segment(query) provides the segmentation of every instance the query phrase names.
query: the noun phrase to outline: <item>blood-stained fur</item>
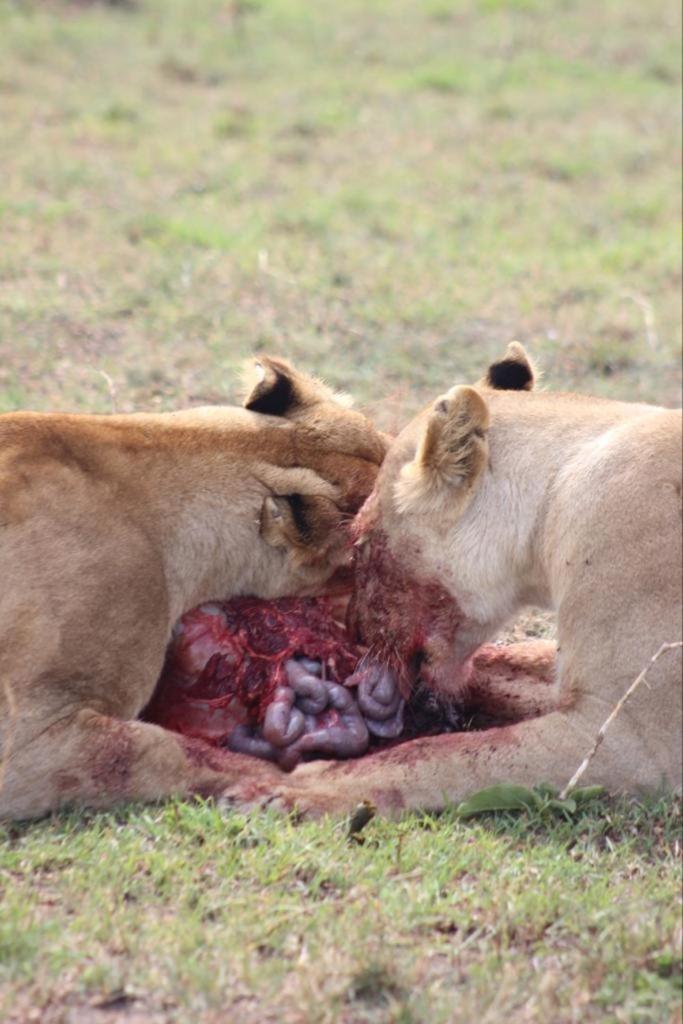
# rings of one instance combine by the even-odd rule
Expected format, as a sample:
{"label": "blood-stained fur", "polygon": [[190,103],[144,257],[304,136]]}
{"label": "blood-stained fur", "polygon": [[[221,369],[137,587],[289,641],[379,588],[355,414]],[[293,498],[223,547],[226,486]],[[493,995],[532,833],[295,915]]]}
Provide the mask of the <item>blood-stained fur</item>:
{"label": "blood-stained fur", "polygon": [[[436,690],[464,693],[511,724],[484,731],[418,739],[352,764],[302,765],[278,788],[252,787],[245,801],[238,786],[229,794],[235,802],[262,801],[313,813],[344,812],[366,798],[388,813],[410,808],[437,809],[496,782],[565,784],[593,743],[600,726],[642,668],[664,643],[681,640],[681,413],[663,408],[533,390],[535,371],[523,348],[514,342],[476,386],[455,386],[418,416],[392,443],[372,494],[356,521],[355,532],[361,565],[350,619],[377,659],[402,660],[404,673],[417,672]],[[614,792],[681,788],[681,649],[662,655],[611,727],[583,779]],[[515,649],[479,648],[525,604],[553,609],[557,614],[558,647],[553,681],[549,683],[549,643],[524,644],[515,670]]]}
{"label": "blood-stained fur", "polygon": [[245,408],[214,407],[159,415],[101,416],[13,413],[0,418],[0,817],[30,817],[76,802],[104,808],[119,799],[156,799],[172,793],[218,792],[242,775],[273,785],[279,773],[274,767],[231,752],[207,751],[151,723],[135,720],[152,696],[174,623],[185,611],[209,599],[249,594],[266,598],[315,593],[348,577],[350,547],[346,525],[370,492],[387,443],[360,414],[323,385],[300,374],[282,360],[262,358],[250,370]]}

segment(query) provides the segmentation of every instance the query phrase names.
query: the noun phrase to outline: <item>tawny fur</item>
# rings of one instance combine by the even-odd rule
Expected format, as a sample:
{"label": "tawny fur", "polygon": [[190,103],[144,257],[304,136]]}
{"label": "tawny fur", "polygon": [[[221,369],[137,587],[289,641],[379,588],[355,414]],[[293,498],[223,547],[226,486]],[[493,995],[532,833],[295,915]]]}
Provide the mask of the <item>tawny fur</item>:
{"label": "tawny fur", "polygon": [[[136,719],[150,698],[159,675],[172,626],[183,612],[207,599],[249,594],[266,597],[317,592],[350,558],[343,526],[372,488],[386,445],[364,417],[338,404],[332,393],[279,360],[263,360],[257,402],[270,415],[248,409],[255,401],[253,388],[246,400],[247,409],[217,407],[160,415],[98,416],[22,413],[0,415],[0,818],[35,816],[74,802],[102,808],[122,799],[157,799],[173,793],[215,793],[246,773],[263,780],[278,777],[275,768],[238,755],[208,749]],[[297,535],[287,511],[287,495],[300,494],[307,521],[306,536]]]}
{"label": "tawny fur", "polygon": [[[468,480],[450,482],[437,444],[439,429],[446,437],[449,423],[441,398],[407,427],[391,447],[363,516],[364,527],[383,530],[394,553],[418,552],[415,573],[445,585],[463,614],[463,625],[451,640],[448,657],[434,650],[433,683],[443,689],[478,685],[480,705],[486,689],[474,652],[523,606],[532,605],[556,611],[558,638],[554,683],[539,688],[539,702],[533,699],[533,645],[525,644],[526,680],[514,700],[514,648],[510,648],[510,680],[491,680],[488,709],[499,699],[510,716],[529,719],[496,729],[417,740],[352,764],[312,764],[301,767],[281,787],[231,791],[236,802],[263,801],[314,813],[341,812],[368,798],[388,814],[411,808],[438,809],[496,782],[565,784],[590,747],[598,728],[643,666],[664,642],[681,640],[681,413],[652,406],[530,390],[525,367],[534,370],[520,345],[506,352],[507,367],[488,375],[476,386],[489,411],[485,459],[474,460]],[[603,785],[612,793],[681,789],[682,755],[681,650],[661,658],[613,724],[583,780]],[[496,390],[490,380],[514,380],[514,390]],[[549,657],[546,643],[537,648],[537,668]],[[462,389],[445,396],[448,409],[457,406]],[[458,433],[466,436],[460,409],[456,409]],[[461,452],[454,450],[454,465],[462,466]],[[517,373],[508,371],[515,360],[523,364]]]}

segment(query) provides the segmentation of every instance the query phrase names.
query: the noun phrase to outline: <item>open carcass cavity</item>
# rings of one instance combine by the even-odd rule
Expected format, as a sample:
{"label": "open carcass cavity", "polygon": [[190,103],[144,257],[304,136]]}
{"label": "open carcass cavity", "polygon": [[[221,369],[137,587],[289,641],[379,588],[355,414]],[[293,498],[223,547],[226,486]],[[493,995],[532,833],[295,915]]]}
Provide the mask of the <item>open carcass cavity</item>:
{"label": "open carcass cavity", "polygon": [[416,686],[408,703],[403,697],[395,670],[369,658],[365,648],[352,642],[344,627],[334,617],[334,604],[327,598],[284,599],[269,601],[240,597],[228,602],[204,604],[185,615],[174,629],[162,677],[143,717],[167,728],[236,751],[275,761],[286,770],[311,757],[346,758],[359,756],[372,749],[415,736],[464,727],[457,707],[440,704],[437,698]]}
{"label": "open carcass cavity", "polygon": [[483,646],[463,665],[453,664],[453,645],[464,618],[453,597],[437,579],[424,579],[411,569],[420,560],[406,547],[397,558],[381,530],[371,529],[366,543],[356,550],[353,588],[345,629],[336,616],[339,606],[330,598],[289,598],[269,601],[246,597],[205,604],[186,614],[175,627],[162,676],[143,717],[164,727],[224,748],[274,761],[286,770],[314,757],[347,758],[423,736],[480,728],[543,713],[545,686],[523,698],[519,683],[551,683],[555,658],[546,645],[520,653],[515,646]]}

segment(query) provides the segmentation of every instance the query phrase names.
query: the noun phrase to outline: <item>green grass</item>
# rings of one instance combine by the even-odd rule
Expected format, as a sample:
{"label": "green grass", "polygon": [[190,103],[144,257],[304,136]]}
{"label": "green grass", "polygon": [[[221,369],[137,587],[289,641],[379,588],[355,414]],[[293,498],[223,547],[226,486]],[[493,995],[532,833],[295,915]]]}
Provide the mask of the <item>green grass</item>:
{"label": "green grass", "polygon": [[448,382],[479,377],[483,364],[514,335],[532,347],[552,385],[671,403],[679,397],[679,10],[674,2],[540,0],[381,0],[236,2],[148,0],[131,5],[0,0],[0,80],[3,249],[0,255],[0,409],[19,405],[108,410],[110,398],[93,366],[112,376],[121,408],[160,407],[232,397],[235,364],[255,349],[270,348],[288,354],[353,392],[392,426],[388,408],[409,411]]}
{"label": "green grass", "polygon": [[[0,0],[0,411],[23,407],[109,411],[113,397],[119,410],[167,408],[233,398],[236,366],[260,348],[286,354],[353,394],[391,430],[427,398],[457,380],[473,380],[513,336],[525,342],[543,367],[547,386],[674,404],[680,398],[680,9],[668,0],[326,0],[140,0],[130,4]],[[670,800],[646,806],[601,800],[575,821],[502,816],[467,825],[448,816],[369,825],[364,845],[348,845],[343,827],[222,816],[207,806],[177,804],[105,815],[75,815],[6,831],[0,843],[0,1013],[17,1021],[363,1021],[680,1021],[680,804]],[[514,633],[546,631],[545,619],[528,619]]]}
{"label": "green grass", "polygon": [[680,804],[669,800],[650,804],[598,801],[571,823],[553,817],[496,815],[465,825],[449,814],[399,823],[370,822],[362,844],[348,842],[343,823],[297,824],[268,815],[226,816],[208,805],[177,803],[117,814],[65,816],[47,823],[9,828],[0,849],[0,970],[9,1012],[23,1020],[30,1004],[40,1009],[40,1020],[63,1019],[56,1012],[120,1000],[147,1019],[271,1021],[438,1022],[511,1019],[529,1021],[666,1021],[680,999]]}

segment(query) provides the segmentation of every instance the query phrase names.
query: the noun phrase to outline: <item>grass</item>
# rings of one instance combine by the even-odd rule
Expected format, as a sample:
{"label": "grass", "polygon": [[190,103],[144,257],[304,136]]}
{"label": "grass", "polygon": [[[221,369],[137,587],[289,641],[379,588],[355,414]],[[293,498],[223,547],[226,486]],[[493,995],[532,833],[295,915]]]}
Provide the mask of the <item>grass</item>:
{"label": "grass", "polygon": [[[153,410],[234,398],[234,371],[243,357],[261,348],[288,355],[354,395],[391,430],[422,402],[454,381],[475,379],[512,336],[524,341],[543,366],[547,386],[673,404],[680,398],[680,9],[671,0],[336,0],[138,0],[125,3],[0,0],[0,409]],[[363,845],[347,843],[343,827],[221,815],[209,806],[179,803],[99,815],[68,815],[3,832],[0,841],[0,1014],[14,1021],[369,1021],[680,1021],[680,803],[670,799],[652,803],[597,801],[572,822],[547,817],[498,815],[467,825],[450,816],[368,825]],[[516,625],[517,633],[544,633],[548,623],[537,617]]]}
{"label": "grass", "polygon": [[477,376],[513,335],[530,345],[553,385],[670,403],[679,395],[679,15],[676,3],[503,0],[386,0],[221,2],[149,0],[128,5],[0,0],[0,69],[3,251],[0,255],[0,409],[19,405],[109,410],[110,397],[93,367],[113,377],[121,409],[171,406],[232,397],[235,365],[256,348],[282,351],[350,389],[392,426],[388,408],[409,411],[448,382]]}
{"label": "grass", "polygon": [[126,1019],[133,1011],[142,1019],[266,1022],[439,1022],[512,1019],[540,1021],[666,1021],[675,1012],[680,994],[679,803],[665,800],[648,804],[597,801],[573,822],[544,816],[495,816],[467,825],[448,814],[392,824],[376,821],[365,828],[363,844],[349,843],[342,823],[295,825],[268,815],[226,817],[209,805],[180,803],[103,815],[64,815],[47,823],[7,828],[0,852],[1,885],[0,962],[10,1020],[26,1020],[29,1004],[38,1008],[40,1021],[61,1020],[66,1008],[87,1007],[94,1020]]}

